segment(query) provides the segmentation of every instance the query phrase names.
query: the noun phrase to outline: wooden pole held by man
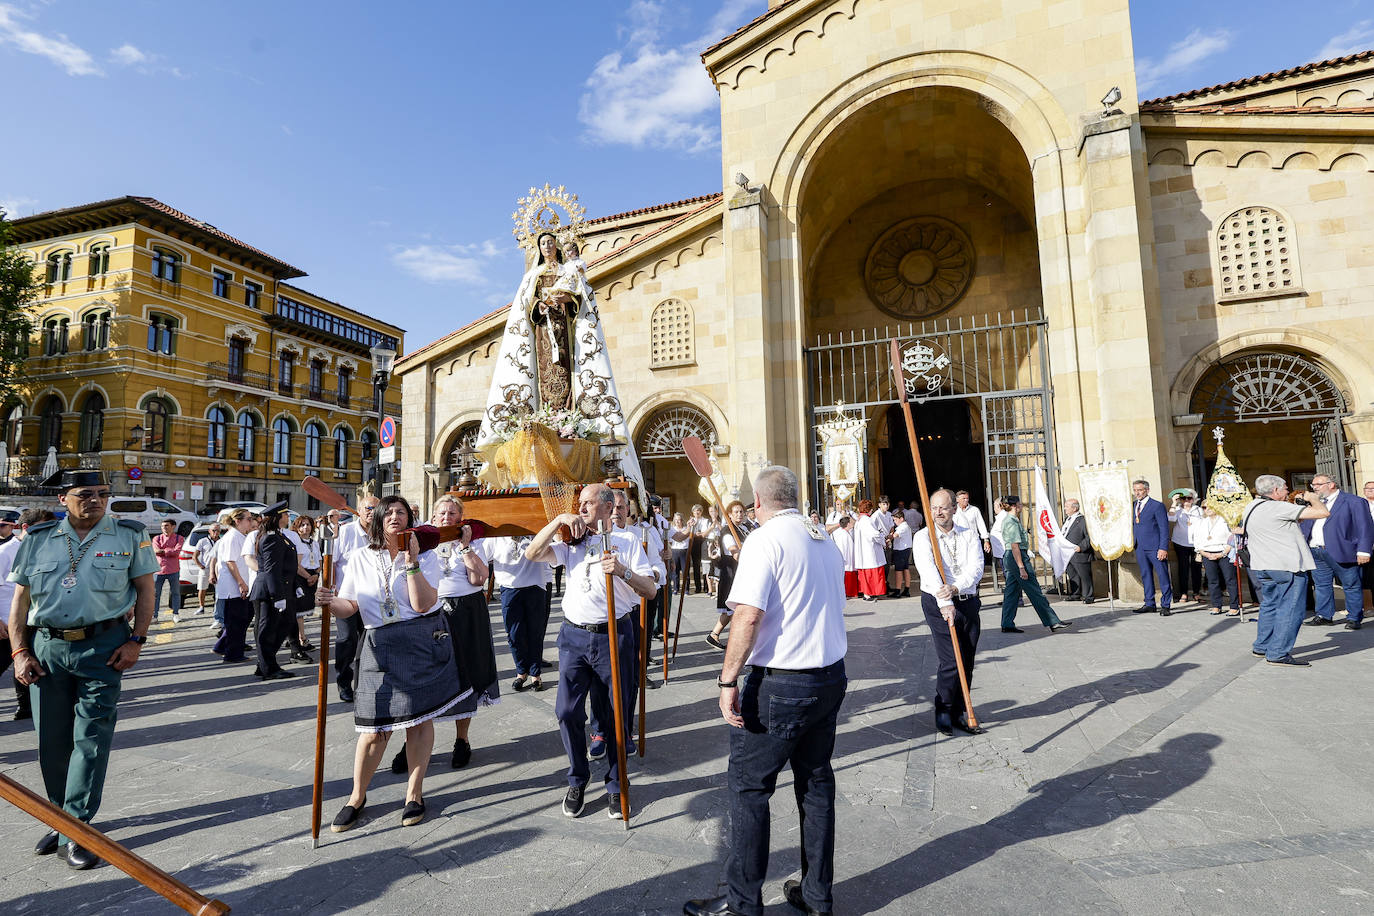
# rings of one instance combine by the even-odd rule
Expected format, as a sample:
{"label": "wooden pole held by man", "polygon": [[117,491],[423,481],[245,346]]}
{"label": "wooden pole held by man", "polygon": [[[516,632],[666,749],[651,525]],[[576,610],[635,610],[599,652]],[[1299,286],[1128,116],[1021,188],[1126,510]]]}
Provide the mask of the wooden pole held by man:
{"label": "wooden pole held by man", "polygon": [[[320,652],[318,670],[317,706],[311,825],[312,848],[318,848],[323,796],[324,758],[328,698],[327,693],[331,638],[331,615],[326,611],[321,614]],[[321,560],[319,584],[322,588],[334,589],[334,549],[335,533],[326,524],[321,533]]]}
{"label": "wooden pole held by man", "polygon": [[[641,758],[645,757],[646,750],[646,711],[647,689],[647,670],[649,658],[649,645],[651,641],[651,635],[648,629],[648,599],[642,597],[640,604],[640,626],[639,630],[642,635],[638,664],[639,679],[638,688],[639,692],[638,739],[637,755]],[[643,538],[641,544],[647,555],[648,545],[647,538]]]}
{"label": "wooden pole held by man", "polygon": [[[608,618],[608,631],[612,685],[614,721],[617,759],[619,770],[621,814],[625,829],[629,830],[630,806],[630,785],[627,768],[626,739],[628,733],[625,720],[623,687],[620,668],[615,605],[615,576],[608,572],[605,578]],[[604,521],[600,523],[603,556],[613,553],[609,528]]]}

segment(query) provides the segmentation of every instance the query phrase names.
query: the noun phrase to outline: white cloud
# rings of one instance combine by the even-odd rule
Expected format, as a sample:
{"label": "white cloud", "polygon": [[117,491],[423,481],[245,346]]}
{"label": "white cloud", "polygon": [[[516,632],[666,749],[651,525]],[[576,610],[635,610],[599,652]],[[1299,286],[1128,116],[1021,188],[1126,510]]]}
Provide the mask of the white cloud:
{"label": "white cloud", "polygon": [[705,34],[680,45],[669,40],[669,19],[677,10],[661,0],[634,0],[627,11],[628,25],[622,30],[626,46],[601,58],[586,81],[579,108],[579,120],[587,127],[586,138],[595,143],[623,144],[638,148],[677,148],[693,153],[711,149],[719,143],[718,96],[699,57],[700,51],[735,28],[751,10],[762,6],[760,0],[725,0],[710,21]]}
{"label": "white cloud", "polygon": [[72,42],[63,34],[44,35],[25,27],[21,21],[31,17],[12,4],[0,3],[0,44],[9,44],[24,52],[44,57],[61,67],[71,76],[102,76],[102,72],[88,52]]}
{"label": "white cloud", "polygon": [[131,44],[126,43],[117,48],[112,49],[109,56],[111,61],[122,66],[131,66],[148,62],[150,58],[147,54]]}
{"label": "white cloud", "polygon": [[405,273],[431,284],[459,284],[473,286],[483,286],[487,284],[486,268],[491,260],[510,254],[509,250],[500,248],[494,241],[488,240],[476,245],[440,245],[426,244],[396,248],[391,255],[392,263]]}
{"label": "white cloud", "polygon": [[1151,93],[1167,80],[1180,77],[1200,63],[1228,49],[1232,40],[1232,33],[1226,29],[1219,29],[1209,33],[1196,28],[1183,39],[1170,46],[1166,55],[1160,60],[1144,57],[1137,59],[1136,66],[1138,91],[1143,96]]}
{"label": "white cloud", "polygon": [[1356,23],[1348,30],[1332,37],[1317,53],[1313,60],[1318,61],[1346,56],[1374,48],[1374,19],[1366,19]]}
{"label": "white cloud", "polygon": [[13,219],[36,212],[38,200],[30,197],[0,197],[0,211],[4,212],[9,219]]}

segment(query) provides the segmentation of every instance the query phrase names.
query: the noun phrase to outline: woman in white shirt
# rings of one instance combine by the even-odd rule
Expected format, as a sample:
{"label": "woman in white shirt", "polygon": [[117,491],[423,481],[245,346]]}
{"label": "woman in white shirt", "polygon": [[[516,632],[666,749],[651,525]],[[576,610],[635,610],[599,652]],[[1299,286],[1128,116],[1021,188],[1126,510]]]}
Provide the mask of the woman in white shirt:
{"label": "woman in white shirt", "polygon": [[1191,527],[1198,559],[1206,569],[1210,595],[1211,615],[1220,615],[1223,600],[1229,591],[1230,600],[1228,616],[1240,616],[1241,612],[1236,568],[1233,563],[1235,538],[1226,519],[1214,511],[1212,507],[1204,504],[1201,517]]}
{"label": "woman in white shirt", "polygon": [[1201,598],[1201,568],[1195,559],[1195,547],[1196,539],[1193,528],[1202,522],[1203,513],[1196,505],[1196,494],[1191,490],[1187,490],[1175,497],[1168,512],[1168,518],[1173,524],[1171,539],[1179,569],[1176,584],[1178,602],[1188,602],[1191,597]]}
{"label": "woman in white shirt", "polygon": [[414,527],[413,511],[404,497],[384,497],[372,513],[368,546],[353,552],[344,568],[343,579],[336,591],[319,587],[316,603],[338,618],[360,615],[364,628],[355,675],[355,726],[358,736],[351,798],[330,825],[335,833],[355,827],[366,804],[366,793],[393,730],[404,728],[409,774],[401,825],[410,827],[424,821],[423,780],[434,743],[434,722],[455,720],[454,707],[472,692],[461,683],[454,655],[453,641],[437,590],[441,575],[441,562],[432,550],[421,554],[414,534],[405,536],[406,550],[395,549],[405,530]]}
{"label": "woman in white shirt", "polygon": [[288,638],[292,649],[291,659],[309,663],[314,661],[308,652],[316,648],[308,639],[306,632],[306,618],[312,613],[315,606],[315,593],[321,561],[319,544],[315,537],[315,523],[309,516],[301,515],[285,533],[286,538],[292,542],[297,552],[298,568],[295,581],[295,628]]}
{"label": "woman in white shirt", "polygon": [[669,543],[672,550],[672,564],[671,573],[674,584],[674,590],[680,593],[685,592],[688,586],[687,570],[689,543],[692,539],[692,532],[680,512],[675,512],[672,517],[668,537]]}

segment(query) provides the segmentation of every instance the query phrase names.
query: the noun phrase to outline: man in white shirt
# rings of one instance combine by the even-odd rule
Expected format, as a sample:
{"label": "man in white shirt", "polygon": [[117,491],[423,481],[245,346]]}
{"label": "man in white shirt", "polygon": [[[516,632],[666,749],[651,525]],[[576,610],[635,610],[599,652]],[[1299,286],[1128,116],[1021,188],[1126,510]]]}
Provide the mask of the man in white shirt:
{"label": "man in white shirt", "polygon": [[972,734],[976,732],[967,721],[961,687],[958,678],[958,665],[949,633],[953,629],[970,689],[972,685],[975,655],[981,631],[979,613],[982,606],[977,594],[984,567],[984,557],[977,531],[956,524],[955,495],[942,488],[929,496],[932,524],[940,547],[941,565],[937,569],[929,535],[915,539],[913,555],[920,581],[922,608],[929,626],[939,662],[934,706],[936,727],[943,735],[950,736],[954,728]]}
{"label": "man in white shirt", "polygon": [[[354,698],[354,666],[364,628],[362,614],[355,614],[348,617],[338,618],[336,624],[335,666],[337,687],[341,702],[352,703]],[[369,547],[373,512],[380,501],[379,497],[368,494],[358,500],[358,514],[354,521],[340,526],[336,534],[334,568],[334,579],[336,583],[342,582],[343,571],[352,555]]]}
{"label": "man in white shirt", "polygon": [[550,605],[548,582],[552,577],[549,563],[530,561],[525,554],[531,538],[487,538],[491,569],[500,594],[502,618],[516,672],[511,688],[517,692],[529,689],[541,692],[545,689],[541,674],[543,667],[542,652]]}
{"label": "man in white shirt", "polygon": [[209,526],[207,536],[198,543],[195,553],[195,562],[199,570],[197,577],[197,586],[199,607],[197,614],[203,614],[205,609],[205,600],[206,592],[211,590],[210,570],[213,554],[223,530],[217,520]]}
{"label": "man in white shirt", "polygon": [[981,542],[984,553],[992,553],[992,546],[989,531],[985,523],[981,510],[974,506],[970,505],[970,493],[966,490],[959,490],[956,494],[956,507],[954,519],[954,524],[959,527],[968,528],[974,531]]}
{"label": "man in white shirt", "polygon": [[[579,817],[585,805],[585,789],[591,775],[586,753],[586,705],[588,694],[599,722],[614,723],[607,584],[609,575],[613,589],[622,708],[629,709],[628,693],[635,684],[634,631],[626,615],[638,612],[640,597],[651,597],[656,590],[652,565],[644,552],[637,533],[612,530],[613,490],[603,484],[592,484],[580,490],[578,514],[560,514],[536,534],[524,554],[532,562],[558,562],[565,566],[567,585],[563,599],[564,622],[559,635],[559,687],[555,709],[565,750],[569,758],[568,785],[562,808],[565,817]],[[608,771],[605,780],[611,819],[622,818],[618,750],[620,737],[613,728],[607,736]],[[569,527],[572,540],[566,543],[554,540],[562,526]],[[603,538],[598,531],[609,531],[610,552],[605,552]]]}
{"label": "man in white shirt", "polygon": [[789,469],[775,465],[760,472],[753,483],[760,526],[744,543],[728,604],[735,611],[720,680],[720,709],[729,729],[730,850],[726,865],[727,893],[722,897],[687,901],[685,914],[762,913],[762,889],[768,860],[769,802],[780,770],[791,763],[801,819],[802,881],[785,881],[783,894],[795,908],[827,913],[832,909],[833,856],[835,845],[833,753],[837,715],[846,690],[843,561],[823,530],[798,513],[798,480]]}

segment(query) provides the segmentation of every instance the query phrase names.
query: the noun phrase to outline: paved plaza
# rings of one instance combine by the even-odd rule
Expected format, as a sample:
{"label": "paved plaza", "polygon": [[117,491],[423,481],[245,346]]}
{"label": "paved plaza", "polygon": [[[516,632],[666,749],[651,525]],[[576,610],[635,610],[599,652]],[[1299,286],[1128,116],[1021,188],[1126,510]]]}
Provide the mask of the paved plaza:
{"label": "paved plaza", "polygon": [[[930,697],[937,658],[916,599],[848,603],[849,681],[835,756],[839,792],[835,913],[1360,913],[1374,911],[1374,719],[1371,635],[1338,627],[1303,631],[1295,655],[1313,662],[1311,669],[1276,669],[1249,655],[1254,623],[1210,616],[1193,604],[1170,618],[1054,600],[1073,628],[1052,636],[1023,608],[1024,636],[1000,633],[996,607],[985,607],[974,697],[988,734],[947,738],[933,731]],[[461,772],[449,768],[452,727],[441,726],[426,784],[429,819],[412,829],[400,826],[403,779],[382,771],[373,782],[364,824],[346,835],[324,831],[318,851],[309,842],[315,678],[260,684],[247,665],[226,665],[210,652],[207,615],[174,626],[164,617],[126,686],[99,828],[191,886],[245,914],[676,914],[686,898],[717,894],[724,856],[726,739],[713,682],[723,656],[702,641],[714,615],[706,597],[687,599],[682,642],[669,685],[651,693],[647,757],[632,764],[633,829],[608,818],[597,763],[584,816],[571,821],[560,814],[566,764],[553,717],[555,691],[512,694],[510,661],[500,638],[503,702],[473,722],[473,762]],[[0,802],[0,912],[8,914],[151,914],[180,912],[110,866],[74,873],[60,858],[31,855],[43,828],[17,809]],[[799,862],[795,806],[786,775],[775,797],[772,870],[764,892],[770,915],[792,913],[780,890]],[[30,723],[10,722],[14,706],[7,675],[0,697],[0,763],[5,773],[42,793]],[[354,739],[349,707],[335,701],[330,709],[325,824],[347,799]]]}

